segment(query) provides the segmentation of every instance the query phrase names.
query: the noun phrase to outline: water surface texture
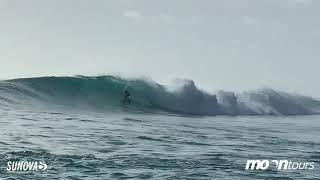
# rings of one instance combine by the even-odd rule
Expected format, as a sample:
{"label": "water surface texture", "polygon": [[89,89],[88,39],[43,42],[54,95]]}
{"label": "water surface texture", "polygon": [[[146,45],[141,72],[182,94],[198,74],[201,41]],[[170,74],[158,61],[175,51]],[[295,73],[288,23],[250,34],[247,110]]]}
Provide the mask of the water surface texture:
{"label": "water surface texture", "polygon": [[[222,101],[222,95],[212,95],[196,89],[190,85],[180,93],[168,91],[156,84],[151,85],[143,81],[135,81],[132,86],[119,79],[106,80],[101,77],[106,84],[101,85],[101,80],[84,78],[60,78],[24,79],[0,82],[0,178],[9,179],[137,179],[320,179],[319,165],[320,161],[320,117],[316,112],[318,101],[311,98],[268,90],[257,91],[243,96],[226,92]],[[302,162],[315,162],[314,170],[279,171],[273,168],[263,171],[246,171],[245,167],[247,159],[285,159]],[[45,161],[49,168],[44,171],[10,172],[6,170],[8,161]],[[134,103],[122,105],[119,100],[124,88],[130,91]],[[163,92],[164,99],[159,99],[153,94]],[[200,106],[206,110],[194,108],[189,103]],[[287,116],[291,112],[297,116]],[[207,99],[202,100],[196,99],[203,97]],[[185,99],[186,95],[192,99]],[[246,102],[243,97],[249,98]]]}

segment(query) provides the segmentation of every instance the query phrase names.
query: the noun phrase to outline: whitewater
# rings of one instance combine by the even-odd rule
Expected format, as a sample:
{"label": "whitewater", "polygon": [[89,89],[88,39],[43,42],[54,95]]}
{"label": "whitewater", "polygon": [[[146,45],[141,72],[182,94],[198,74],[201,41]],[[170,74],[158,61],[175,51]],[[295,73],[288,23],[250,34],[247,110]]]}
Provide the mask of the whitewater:
{"label": "whitewater", "polygon": [[125,90],[130,91],[132,103],[129,107],[156,113],[159,111],[179,114],[207,116],[208,115],[305,115],[318,114],[320,111],[320,102],[310,97],[285,93],[268,88],[242,93],[237,93],[220,90],[215,94],[210,94],[202,90],[198,89],[192,80],[184,80],[174,89],[154,82],[149,80],[139,79],[124,79],[119,77],[109,76],[89,77],[80,76],[76,77],[48,77],[17,79],[0,82],[0,102],[7,105],[11,103],[25,105],[28,104],[33,105],[37,103],[56,105],[63,105],[75,107],[96,108],[96,110],[115,110],[120,106]]}
{"label": "whitewater", "polygon": [[[289,93],[267,88],[243,92],[234,92],[219,90],[214,93],[210,93],[200,88],[191,80],[182,80],[174,87],[163,85],[150,80],[135,78],[124,78],[113,76],[100,76],[94,77],[77,76],[73,77],[47,77],[25,78],[0,81],[0,179],[7,179],[320,179],[319,165],[320,161],[320,115],[320,101],[312,97]],[[265,171],[245,171],[247,159],[288,159],[294,161],[315,163],[315,170],[281,171],[272,168]],[[41,171],[9,172],[6,170],[8,161],[44,162],[48,165],[48,169]],[[131,104],[122,104],[125,89],[130,93]]]}

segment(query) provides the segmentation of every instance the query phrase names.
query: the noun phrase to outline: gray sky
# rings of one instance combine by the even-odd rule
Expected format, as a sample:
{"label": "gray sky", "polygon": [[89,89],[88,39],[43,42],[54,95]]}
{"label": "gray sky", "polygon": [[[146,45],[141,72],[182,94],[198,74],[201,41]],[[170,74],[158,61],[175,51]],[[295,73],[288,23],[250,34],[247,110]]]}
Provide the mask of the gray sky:
{"label": "gray sky", "polygon": [[193,79],[200,87],[210,90],[220,89],[231,90],[248,90],[266,86],[291,92],[296,92],[320,97],[319,69],[320,65],[320,1],[312,0],[161,0],[154,1],[148,0],[32,0],[25,1],[12,0],[0,0],[0,79],[49,75],[96,75],[117,73],[126,76],[146,76],[163,83],[175,78],[186,78]]}

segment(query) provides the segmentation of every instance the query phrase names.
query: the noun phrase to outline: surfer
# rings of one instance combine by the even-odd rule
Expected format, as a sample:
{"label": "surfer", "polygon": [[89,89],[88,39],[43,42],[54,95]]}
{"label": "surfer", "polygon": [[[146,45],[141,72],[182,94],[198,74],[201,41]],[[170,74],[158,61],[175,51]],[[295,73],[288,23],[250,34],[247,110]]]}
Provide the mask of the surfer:
{"label": "surfer", "polygon": [[122,101],[125,105],[127,103],[130,104],[131,103],[130,96],[130,94],[128,90],[125,90],[124,92],[124,96]]}

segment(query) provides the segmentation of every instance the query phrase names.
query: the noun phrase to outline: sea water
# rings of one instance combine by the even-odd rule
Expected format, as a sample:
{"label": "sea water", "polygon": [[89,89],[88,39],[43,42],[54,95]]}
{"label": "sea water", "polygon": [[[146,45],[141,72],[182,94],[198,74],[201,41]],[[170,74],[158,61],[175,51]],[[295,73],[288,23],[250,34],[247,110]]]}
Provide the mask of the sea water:
{"label": "sea water", "polygon": [[[78,94],[67,92],[63,94],[61,89],[54,89],[51,83],[33,84],[27,88],[21,84],[15,84],[4,82],[0,87],[0,179],[152,179],[315,179],[320,178],[320,115],[298,115],[294,116],[278,115],[213,115],[179,113],[175,111],[156,111],[152,108],[148,108],[134,105],[114,105],[102,106],[104,99],[94,97],[93,93],[98,94],[102,91],[112,91],[117,87],[106,89],[99,86],[89,91],[83,91],[87,87],[83,85],[77,90],[82,92]],[[252,160],[286,160],[297,162],[311,162],[315,165],[313,169],[281,170],[271,166],[265,170],[245,170],[247,161]],[[22,162],[44,162],[48,167],[44,170],[28,170],[12,171],[8,170],[8,162]],[[84,102],[96,102],[96,104],[87,104],[83,106]],[[69,87],[62,90],[74,90]],[[72,86],[80,86],[75,82]]]}
{"label": "sea water", "polygon": [[[28,110],[24,111],[12,110],[1,110],[0,135],[0,178],[37,179],[122,179],[130,178],[137,179],[273,179],[311,179],[320,178],[319,164],[320,160],[320,116],[305,116],[283,117],[266,116],[260,117],[253,116],[237,117],[196,117],[122,113],[118,114],[88,113],[73,113],[65,112]],[[263,171],[245,171],[247,159],[286,159],[294,161],[315,162],[315,170],[293,170],[281,171],[274,169]],[[48,169],[44,171],[32,171],[10,172],[6,170],[8,161],[14,160],[37,161],[43,161],[47,163]]]}

